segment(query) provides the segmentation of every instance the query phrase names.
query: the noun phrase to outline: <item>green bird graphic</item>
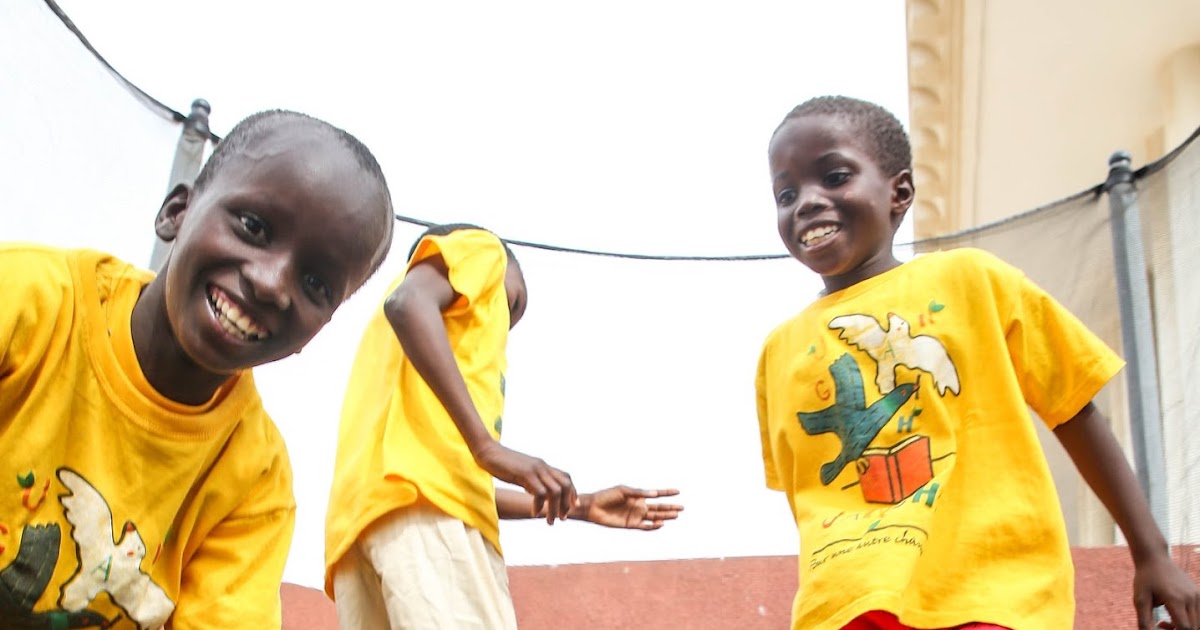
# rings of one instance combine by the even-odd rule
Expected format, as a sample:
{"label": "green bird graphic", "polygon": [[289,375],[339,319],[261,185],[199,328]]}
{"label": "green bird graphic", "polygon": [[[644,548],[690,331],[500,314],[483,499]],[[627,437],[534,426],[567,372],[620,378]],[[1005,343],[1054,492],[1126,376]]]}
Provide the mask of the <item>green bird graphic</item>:
{"label": "green bird graphic", "polygon": [[842,444],[842,449],[835,459],[822,465],[819,479],[827,486],[839,475],[846,465],[858,459],[878,434],[915,392],[915,385],[906,383],[898,385],[870,406],[865,405],[864,387],[860,369],[849,353],[838,358],[829,369],[834,381],[836,395],[834,404],[827,408],[816,412],[798,412],[797,416],[804,430],[811,435],[832,432],[836,433]]}

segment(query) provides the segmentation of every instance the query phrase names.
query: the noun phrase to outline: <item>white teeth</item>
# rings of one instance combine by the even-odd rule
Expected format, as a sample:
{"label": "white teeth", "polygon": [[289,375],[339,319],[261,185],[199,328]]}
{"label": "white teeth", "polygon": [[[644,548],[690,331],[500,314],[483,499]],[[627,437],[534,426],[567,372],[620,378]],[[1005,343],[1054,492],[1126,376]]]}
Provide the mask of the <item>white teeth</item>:
{"label": "white teeth", "polygon": [[264,339],[268,336],[267,332],[254,323],[250,317],[242,312],[239,307],[219,293],[213,292],[208,296],[219,323],[225,331],[234,336],[245,340],[256,341]]}
{"label": "white teeth", "polygon": [[804,233],[801,238],[801,243],[806,246],[814,246],[822,242],[840,230],[839,226],[833,225],[822,225],[811,229]]}

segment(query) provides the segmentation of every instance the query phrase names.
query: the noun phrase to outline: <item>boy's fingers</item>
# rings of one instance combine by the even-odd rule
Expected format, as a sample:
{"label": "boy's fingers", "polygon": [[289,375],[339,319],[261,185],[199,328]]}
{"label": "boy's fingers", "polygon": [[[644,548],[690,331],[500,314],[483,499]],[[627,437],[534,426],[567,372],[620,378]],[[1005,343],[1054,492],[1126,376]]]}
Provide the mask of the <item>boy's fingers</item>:
{"label": "boy's fingers", "polygon": [[617,486],[615,489],[619,490],[627,496],[631,496],[639,498],[656,498],[677,495],[679,492],[673,489],[650,489],[634,488],[626,486]]}
{"label": "boy's fingers", "polygon": [[1135,609],[1137,617],[1137,622],[1139,630],[1153,630],[1152,597],[1147,594],[1137,593],[1134,598]]}
{"label": "boy's fingers", "polygon": [[552,476],[543,472],[541,480],[546,489],[546,519],[549,524],[553,524],[561,508],[561,496],[562,488]]}
{"label": "boy's fingers", "polygon": [[1197,620],[1190,616],[1186,602],[1177,601],[1175,598],[1168,599],[1164,598],[1163,604],[1173,625],[1177,628],[1184,629],[1196,627]]}
{"label": "boy's fingers", "polygon": [[1171,602],[1167,604],[1167,610],[1174,625],[1179,628],[1197,628],[1198,620],[1190,614],[1186,603],[1180,602]]}
{"label": "boy's fingers", "polygon": [[569,479],[567,479],[566,483],[563,487],[561,498],[560,520],[566,520],[571,508],[575,504],[576,498],[574,488]]}
{"label": "boy's fingers", "polygon": [[680,506],[679,509],[670,508],[655,510],[648,514],[656,520],[672,520],[678,518],[678,512],[683,509]]}
{"label": "boy's fingers", "polygon": [[556,469],[552,469],[551,475],[560,485],[561,490],[559,518],[566,521],[571,509],[575,504],[577,500],[576,492],[569,474],[563,471]]}
{"label": "boy's fingers", "polygon": [[524,485],[526,491],[533,496],[533,515],[536,516],[541,513],[543,508],[548,508],[546,501],[546,489],[535,476]]}

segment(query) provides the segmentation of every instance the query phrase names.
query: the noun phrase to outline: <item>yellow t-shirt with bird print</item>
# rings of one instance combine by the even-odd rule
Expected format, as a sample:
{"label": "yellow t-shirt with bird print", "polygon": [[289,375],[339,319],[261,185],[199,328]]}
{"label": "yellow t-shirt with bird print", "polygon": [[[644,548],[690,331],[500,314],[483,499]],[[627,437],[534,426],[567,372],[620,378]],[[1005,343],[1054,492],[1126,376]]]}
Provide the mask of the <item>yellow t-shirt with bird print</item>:
{"label": "yellow t-shirt with bird print", "polygon": [[97,252],[16,244],[0,246],[0,628],[83,628],[197,630],[281,628],[279,589],[293,529],[295,507],[290,466],[282,437],[264,411],[249,371],[233,376],[206,405],[185,406],[166,399],[149,384],[139,367],[130,332],[134,303],[153,274]]}
{"label": "yellow t-shirt with bird print", "polygon": [[793,605],[793,629],[837,630],[865,612],[884,609],[912,627],[952,627],[971,622],[986,622],[1016,629],[1069,628],[1073,622],[1073,570],[1059,503],[1029,409],[1051,428],[1074,417],[1123,366],[1123,362],[1075,317],[1013,267],[980,250],[962,249],[928,254],[818,300],[769,334],[760,357],[756,382],[758,414],[767,485],[786,494],[800,532],[800,588]]}

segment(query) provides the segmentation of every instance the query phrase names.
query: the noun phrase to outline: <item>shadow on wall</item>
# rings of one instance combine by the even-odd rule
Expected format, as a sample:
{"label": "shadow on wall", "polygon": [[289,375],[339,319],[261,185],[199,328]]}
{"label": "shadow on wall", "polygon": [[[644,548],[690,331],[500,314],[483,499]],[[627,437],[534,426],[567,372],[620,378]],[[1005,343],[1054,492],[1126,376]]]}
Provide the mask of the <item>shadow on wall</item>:
{"label": "shadow on wall", "polygon": [[[546,566],[510,567],[509,572],[512,592],[521,630],[623,630],[630,627],[642,630],[777,630],[788,627],[792,599],[797,583],[797,565],[795,556],[783,556]],[[1136,619],[1132,605],[1133,567],[1125,546],[1071,550],[1076,570],[1077,628],[1136,628]],[[284,630],[336,630],[338,626],[333,605],[321,591],[285,583],[281,592],[284,609]],[[1176,547],[1175,560],[1200,582],[1200,547]]]}

